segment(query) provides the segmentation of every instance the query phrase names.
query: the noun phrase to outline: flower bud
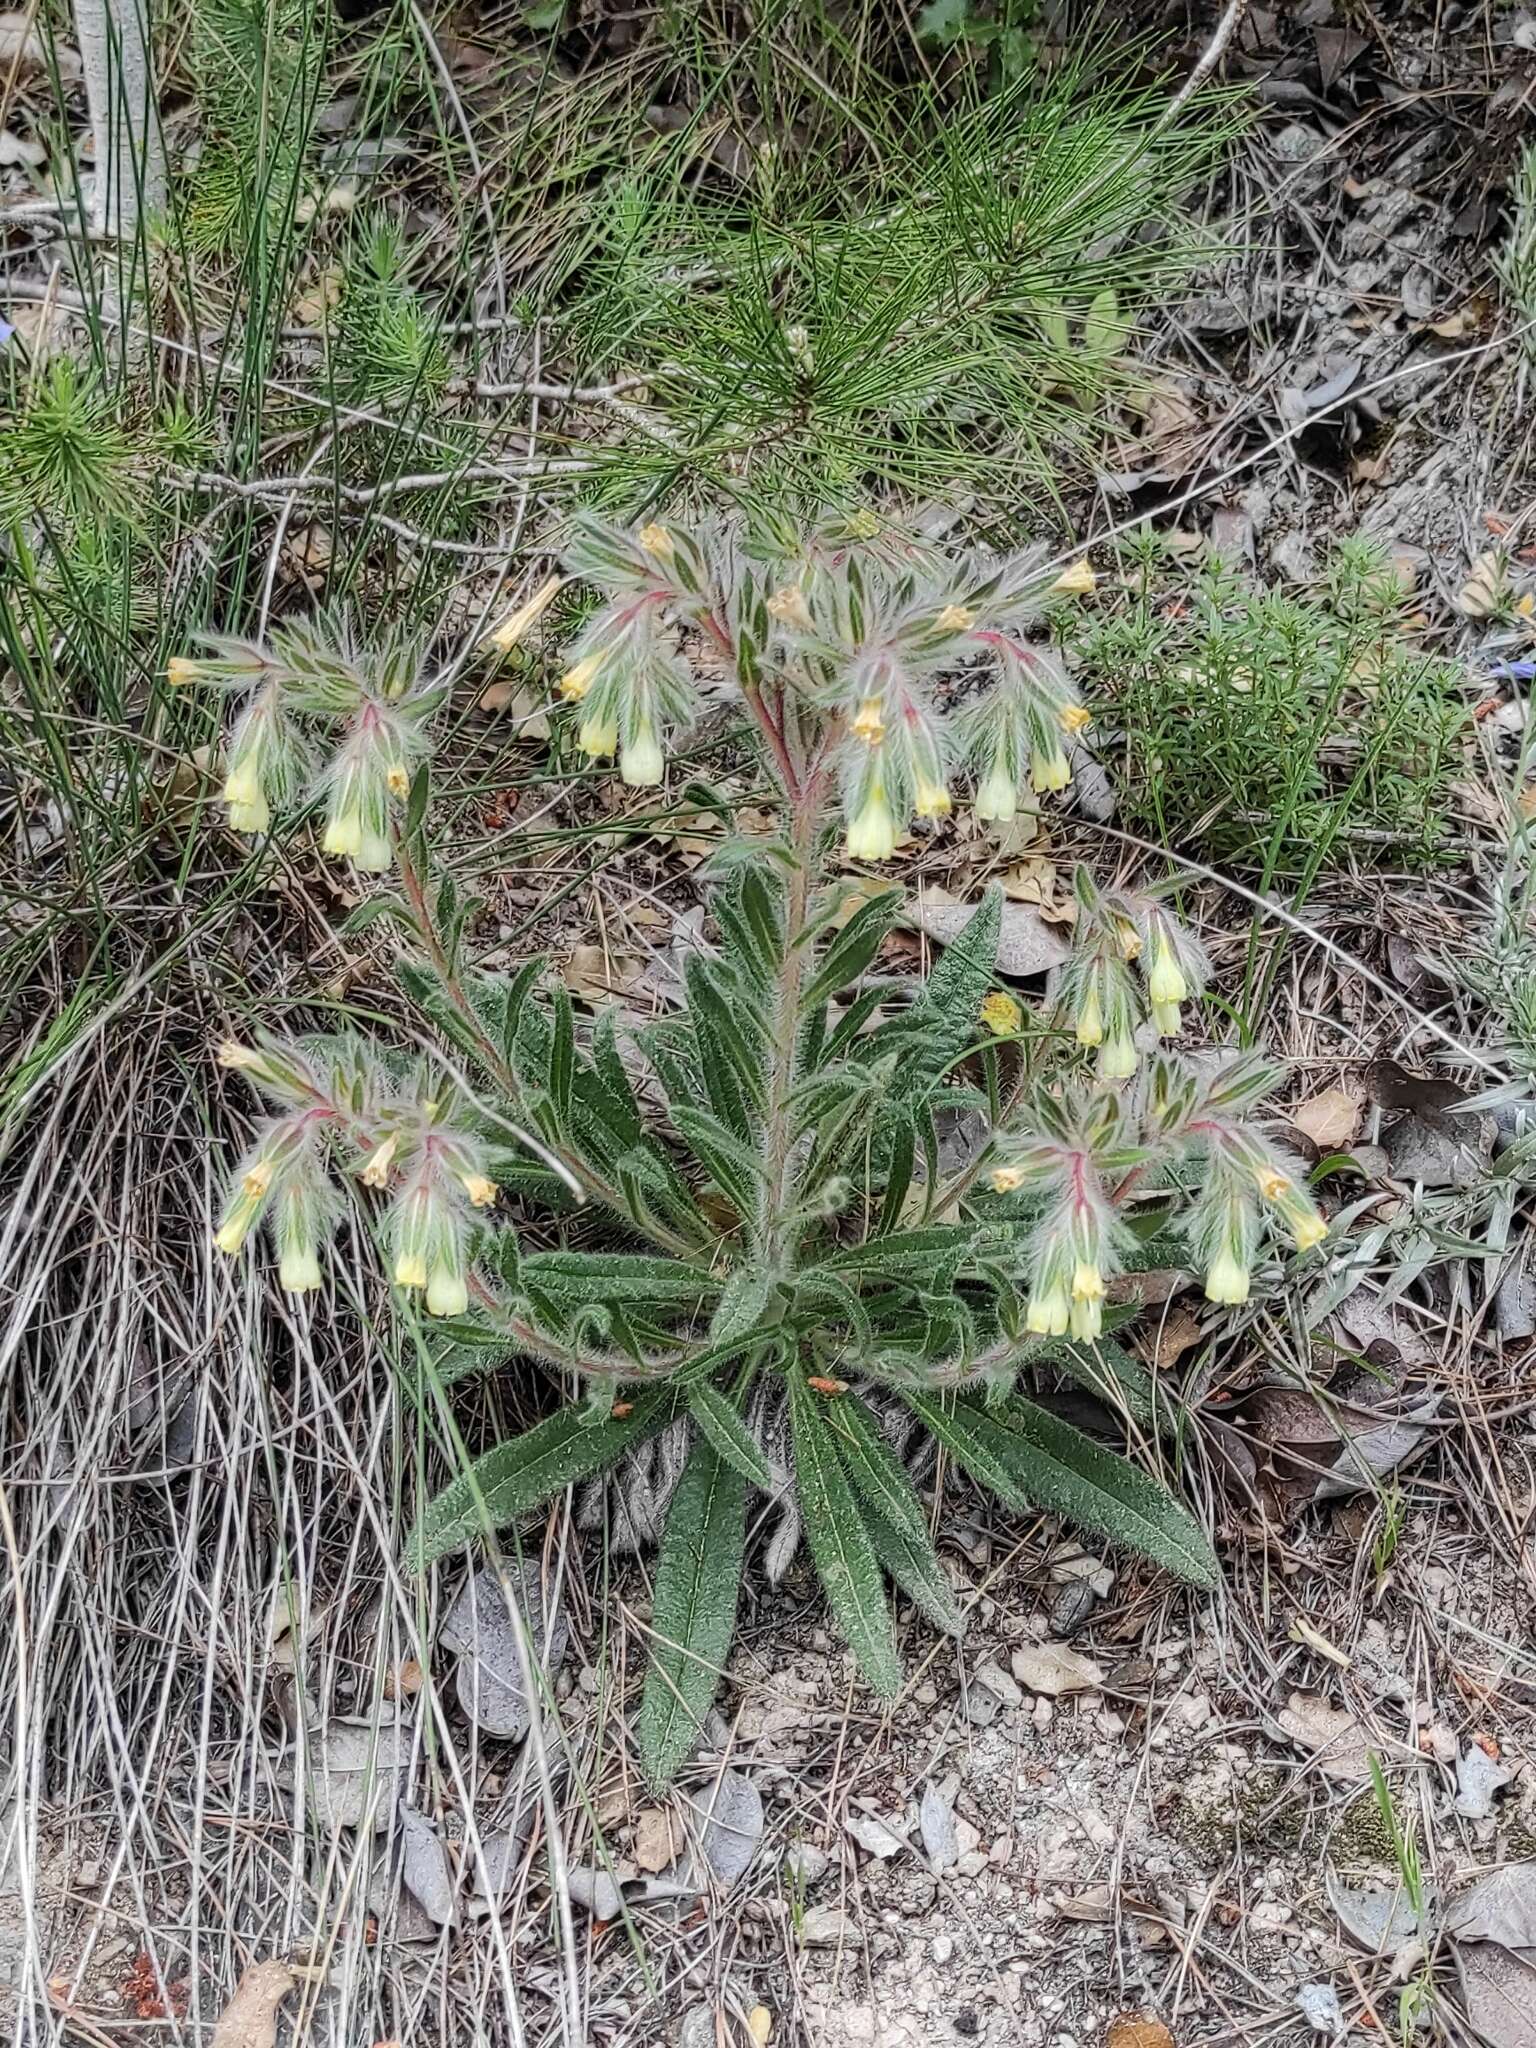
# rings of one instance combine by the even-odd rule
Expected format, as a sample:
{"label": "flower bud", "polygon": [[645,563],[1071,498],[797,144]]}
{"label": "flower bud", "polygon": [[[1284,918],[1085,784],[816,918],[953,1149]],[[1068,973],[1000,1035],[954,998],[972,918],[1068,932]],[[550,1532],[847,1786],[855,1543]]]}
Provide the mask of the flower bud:
{"label": "flower bud", "polygon": [[470,1173],[460,1176],[471,1203],[476,1207],[485,1208],[493,1206],[499,1193],[497,1185],[485,1175],[478,1173]]}
{"label": "flower bud", "polygon": [[1157,1032],[1164,1037],[1173,1037],[1178,1035],[1182,1027],[1181,1011],[1178,1002],[1160,1002],[1154,1001],[1152,1005],[1152,1019]]}
{"label": "flower bud", "polygon": [[1152,967],[1148,979],[1148,992],[1154,1004],[1165,1003],[1178,1004],[1187,999],[1189,993],[1187,980],[1180,969],[1172,948],[1166,936],[1160,932],[1156,940]]}
{"label": "flower bud", "polygon": [[1309,1205],[1303,1209],[1299,1203],[1293,1213],[1287,1213],[1286,1219],[1296,1248],[1300,1251],[1308,1250],[1323,1242],[1328,1233],[1328,1223],[1321,1213]]}
{"label": "flower bud", "polygon": [[427,1286],[428,1274],[425,1259],[419,1252],[401,1252],[396,1259],[393,1271],[393,1279],[398,1286],[408,1289],[418,1289]]}
{"label": "flower bud", "polygon": [[850,858],[867,861],[884,861],[894,853],[896,841],[895,821],[882,784],[876,781],[871,787],[860,810],[849,824],[846,841],[846,851]]}
{"label": "flower bud", "polygon": [[1205,1274],[1205,1292],[1208,1299],[1214,1302],[1229,1305],[1239,1305],[1248,1299],[1250,1287],[1250,1275],[1247,1267],[1230,1247],[1223,1247],[1212,1261]]}
{"label": "flower bud", "polygon": [[1055,593],[1069,595],[1087,595],[1095,592],[1097,581],[1096,574],[1091,564],[1085,559],[1079,559],[1062,571],[1050,588]]}
{"label": "flower bud", "polygon": [[637,787],[653,786],[661,783],[664,776],[664,756],[653,727],[647,722],[641,722],[630,740],[625,743],[620,754],[620,772],[622,781],[628,786]]}
{"label": "flower bud", "polygon": [[213,1238],[214,1246],[223,1253],[231,1257],[239,1252],[260,1215],[264,1201],[264,1192],[244,1190],[230,1202]]}
{"label": "flower bud", "polygon": [[1098,991],[1095,985],[1090,984],[1084,993],[1078,1009],[1075,1024],[1075,1036],[1078,1044],[1087,1047],[1096,1047],[1102,1045],[1104,1036],[1103,1020]]}
{"label": "flower bud", "polygon": [[1088,727],[1092,722],[1092,715],[1086,707],[1076,702],[1064,705],[1059,715],[1059,723],[1066,733],[1075,735]]}

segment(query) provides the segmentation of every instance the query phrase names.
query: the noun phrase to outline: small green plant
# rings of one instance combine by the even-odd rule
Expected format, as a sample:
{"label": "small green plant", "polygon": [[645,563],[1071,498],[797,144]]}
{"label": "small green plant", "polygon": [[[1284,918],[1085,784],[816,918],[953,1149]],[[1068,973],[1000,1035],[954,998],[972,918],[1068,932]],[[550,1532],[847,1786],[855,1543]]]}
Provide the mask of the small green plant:
{"label": "small green plant", "polygon": [[1509,188],[1510,219],[1506,241],[1493,257],[1495,270],[1517,320],[1522,324],[1521,346],[1528,360],[1536,360],[1536,144],[1525,143]]}
{"label": "small green plant", "polygon": [[[1055,996],[1033,1016],[993,983],[1001,898],[991,894],[906,1003],[864,980],[899,910],[899,891],[882,891],[840,922],[845,889],[827,884],[836,810],[853,858],[887,860],[910,820],[942,821],[962,767],[988,819],[1067,779],[1063,743],[1085,720],[1064,673],[1029,635],[1041,578],[1030,559],[956,560],[863,521],[797,534],[654,522],[635,532],[581,521],[567,566],[599,595],[559,684],[583,750],[641,789],[663,781],[669,745],[692,709],[694,653],[726,666],[779,791],[784,838],[737,848],[714,893],[715,946],[689,958],[684,1006],[625,1041],[611,1012],[584,1034],[568,995],[531,960],[510,977],[479,971],[468,954],[469,909],[446,874],[434,880],[425,772],[406,773],[436,693],[394,642],[379,657],[310,628],[184,666],[246,688],[230,808],[245,826],[298,779],[304,719],[340,721],[327,843],[369,870],[392,858],[400,882],[364,906],[410,933],[399,980],[445,1050],[405,1055],[358,1031],[224,1048],[273,1110],[238,1170],[216,1242],[232,1254],[265,1222],[290,1291],[316,1290],[344,1199],[365,1202],[404,1310],[438,1317],[437,1374],[522,1356],[585,1390],[527,1433],[489,1448],[425,1509],[409,1544],[418,1567],[484,1537],[668,1429],[688,1439],[662,1540],[640,1740],[648,1771],[662,1783],[688,1755],[730,1649],[752,1492],[793,1498],[831,1607],[873,1686],[888,1697],[898,1685],[887,1577],[942,1628],[959,1620],[898,1444],[917,1427],[1007,1505],[1045,1507],[1133,1547],[1198,1585],[1215,1575],[1207,1538],[1167,1488],[1026,1397],[1020,1380],[1040,1366],[1079,1377],[1155,1428],[1149,1378],[1112,1339],[1106,1289],[1151,1229],[1181,1231],[1215,1301],[1245,1300],[1267,1216],[1305,1250],[1327,1231],[1298,1171],[1261,1127],[1276,1071],[1253,1054],[1197,1068],[1170,1046],[1205,963],[1160,893],[1105,890],[1079,872],[1075,949]],[[962,1163],[943,1155],[934,1121],[940,1109],[972,1111],[984,1133]],[[515,645],[554,595],[552,579],[495,636]]]}
{"label": "small green plant", "polygon": [[1332,847],[1346,844],[1353,855],[1432,862],[1444,839],[1452,781],[1463,759],[1468,718],[1456,665],[1425,654],[1410,635],[1401,580],[1380,550],[1356,540],[1341,544],[1320,587],[1301,595],[1259,590],[1217,562],[1190,580],[1162,575],[1155,540],[1129,550],[1133,592],[1126,605],[1084,629],[1078,640],[1086,688],[1110,701],[1124,744],[1123,808],[1128,823],[1170,845],[1197,848],[1219,863],[1291,876],[1315,872]]}

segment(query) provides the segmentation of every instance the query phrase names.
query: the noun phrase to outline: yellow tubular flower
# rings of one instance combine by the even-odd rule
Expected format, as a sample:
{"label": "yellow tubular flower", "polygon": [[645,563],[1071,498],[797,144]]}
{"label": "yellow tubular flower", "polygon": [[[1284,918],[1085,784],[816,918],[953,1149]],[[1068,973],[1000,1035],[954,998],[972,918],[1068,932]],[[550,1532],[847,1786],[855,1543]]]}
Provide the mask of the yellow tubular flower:
{"label": "yellow tubular flower", "polygon": [[664,526],[658,523],[650,523],[640,530],[637,538],[639,546],[648,554],[658,557],[669,557],[675,548],[672,537]]}
{"label": "yellow tubular flower", "polygon": [[194,683],[201,679],[202,663],[187,657],[173,657],[168,662],[166,673],[166,681],[173,687],[183,687]]}
{"label": "yellow tubular flower", "polygon": [[868,696],[861,701],[850,727],[852,734],[871,746],[878,744],[884,738],[883,702],[879,696]]}
{"label": "yellow tubular flower", "polygon": [[232,1040],[225,1040],[217,1047],[216,1062],[222,1068],[237,1071],[253,1071],[264,1064],[263,1055],[257,1050]]}
{"label": "yellow tubular flower", "polygon": [[1223,1248],[1212,1262],[1205,1275],[1205,1294],[1210,1301],[1226,1305],[1239,1305],[1249,1298],[1250,1276],[1247,1268],[1229,1248]]}
{"label": "yellow tubular flower", "polygon": [[1109,1040],[1103,1047],[1100,1055],[1099,1070],[1103,1078],[1109,1080],[1126,1080],[1135,1073],[1137,1065],[1137,1052],[1133,1041],[1127,1036],[1122,1035]]}
{"label": "yellow tubular flower", "polygon": [[1298,1203],[1293,1212],[1287,1214],[1286,1220],[1296,1248],[1303,1252],[1321,1244],[1328,1234],[1328,1223],[1321,1213],[1309,1206],[1304,1209]]}
{"label": "yellow tubular flower", "polygon": [[606,756],[615,753],[618,743],[617,721],[611,717],[588,717],[583,722],[578,733],[578,748],[590,757]]}
{"label": "yellow tubular flower", "polygon": [[1102,1304],[1098,1298],[1074,1299],[1071,1305],[1069,1321],[1072,1336],[1079,1339],[1096,1339],[1102,1332]]}
{"label": "yellow tubular flower", "polygon": [[344,857],[356,857],[363,840],[363,827],[360,813],[349,812],[328,818],[322,840],[322,850],[329,855]]}
{"label": "yellow tubular flower", "polygon": [[1067,1333],[1072,1317],[1072,1305],[1064,1288],[1059,1287],[1032,1294],[1026,1307],[1026,1328],[1037,1335],[1061,1336]]}
{"label": "yellow tubular flower", "polygon": [[1034,754],[1031,765],[1031,779],[1033,788],[1040,793],[1059,791],[1068,786],[1071,778],[1070,765],[1064,752],[1059,748],[1050,754]]}
{"label": "yellow tubular flower", "polygon": [[866,861],[884,861],[895,852],[896,838],[895,821],[882,784],[876,781],[871,787],[863,805],[848,827],[846,849],[850,858]]}
{"label": "yellow tubular flower", "polygon": [[408,794],[410,783],[408,770],[403,763],[396,762],[391,765],[386,774],[386,785],[390,793],[400,799]]}
{"label": "yellow tubular flower", "polygon": [[930,819],[938,819],[949,815],[953,809],[951,794],[943,784],[920,780],[916,791],[915,808],[917,816]]}
{"label": "yellow tubular flower", "polygon": [[640,787],[661,784],[664,774],[664,760],[661,747],[653,728],[648,723],[640,726],[633,739],[624,746],[620,756],[620,772],[622,781],[629,786]]}
{"label": "yellow tubular flower", "polygon": [[252,761],[235,764],[229,773],[223,787],[223,799],[229,810],[229,821],[233,829],[241,831],[261,831],[267,828],[272,817],[259,773]]}
{"label": "yellow tubular flower", "polygon": [[473,1206],[484,1208],[492,1206],[495,1202],[499,1191],[497,1185],[486,1176],[476,1173],[462,1176],[463,1185]]}
{"label": "yellow tubular flower", "polygon": [[372,1153],[362,1168],[361,1179],[364,1185],[377,1190],[388,1188],[394,1158],[398,1148],[398,1136],[392,1135],[381,1142]]}
{"label": "yellow tubular flower", "polygon": [[488,645],[500,652],[508,652],[538,620],[562,587],[562,579],[556,575],[550,577],[527,601],[516,610],[489,636]]}
{"label": "yellow tubular flower", "polygon": [[1075,1267],[1071,1285],[1073,1300],[1080,1301],[1103,1299],[1106,1291],[1104,1279],[1098,1265],[1085,1261]]}
{"label": "yellow tubular flower", "polygon": [[427,1287],[426,1304],[429,1314],[440,1317],[453,1317],[464,1314],[468,1303],[467,1287],[463,1276],[447,1266],[439,1265],[433,1271]]}
{"label": "yellow tubular flower", "polygon": [[1178,1035],[1182,1027],[1181,1009],[1177,1002],[1162,1003],[1154,1001],[1152,1005],[1152,1018],[1156,1029],[1162,1037],[1173,1037]]}
{"label": "yellow tubular flower", "polygon": [[1059,716],[1059,722],[1063,730],[1070,734],[1076,734],[1087,728],[1092,722],[1092,715],[1085,706],[1077,703],[1070,703],[1063,707]]}
{"label": "yellow tubular flower", "polygon": [[242,1188],[247,1195],[258,1197],[265,1194],[271,1186],[274,1171],[271,1161],[262,1159],[257,1161],[242,1178]]}
{"label": "yellow tubular flower", "polygon": [[255,1220],[254,1205],[238,1204],[214,1234],[213,1243],[219,1251],[230,1256],[237,1254],[241,1249]]}
{"label": "yellow tubular flower", "polygon": [[395,1283],[402,1288],[417,1289],[425,1287],[429,1279],[424,1256],[418,1253],[402,1253],[395,1262],[394,1277]]}
{"label": "yellow tubular flower", "polygon": [[989,1176],[989,1182],[994,1192],[1001,1194],[1013,1192],[1023,1185],[1024,1175],[1017,1167],[1001,1165],[992,1170]]}
{"label": "yellow tubular flower", "polygon": [[945,606],[937,615],[936,624],[940,629],[949,632],[963,632],[969,630],[975,623],[975,613],[962,605],[952,603]]}
{"label": "yellow tubular flower", "polygon": [[1256,1170],[1255,1179],[1258,1192],[1266,1201],[1277,1202],[1293,1187],[1289,1177],[1273,1166],[1265,1163]]}
{"label": "yellow tubular flower", "polygon": [[783,623],[804,631],[813,630],[814,622],[802,589],[796,585],[786,585],[777,590],[768,598],[766,606],[770,616]]}
{"label": "yellow tubular flower", "polygon": [[1134,926],[1127,920],[1121,919],[1116,921],[1116,936],[1122,957],[1128,961],[1136,959],[1142,951],[1142,941]]}
{"label": "yellow tubular flower", "polygon": [[987,776],[978,788],[974,804],[975,816],[983,822],[1009,823],[1017,814],[1017,789],[1013,778],[1000,759],[995,761]]}
{"label": "yellow tubular flower", "polygon": [[1091,595],[1096,588],[1097,578],[1092,565],[1085,559],[1080,559],[1061,572],[1051,587],[1054,593],[1070,595]]}
{"label": "yellow tubular flower", "polygon": [[1104,1035],[1102,1014],[1097,988],[1090,984],[1085,993],[1077,1013],[1075,1024],[1075,1035],[1077,1043],[1086,1047],[1096,1047],[1102,1044]]}
{"label": "yellow tubular flower", "polygon": [[289,1292],[311,1291],[320,1287],[322,1278],[318,1257],[312,1247],[296,1246],[285,1250],[281,1255],[279,1267],[279,1280],[282,1287]]}
{"label": "yellow tubular flower", "polygon": [[1178,964],[1168,940],[1160,934],[1157,940],[1151,972],[1148,979],[1148,993],[1154,1003],[1180,1003],[1187,999],[1189,991],[1187,981]]}
{"label": "yellow tubular flower", "polygon": [[567,702],[579,702],[586,696],[606,657],[605,649],[588,653],[563,674],[558,683],[558,693]]}
{"label": "yellow tubular flower", "polygon": [[979,1019],[986,1028],[999,1036],[1016,1034],[1022,1029],[1023,1015],[1021,1007],[1015,999],[1000,991],[994,991],[983,1000],[979,1012]]}

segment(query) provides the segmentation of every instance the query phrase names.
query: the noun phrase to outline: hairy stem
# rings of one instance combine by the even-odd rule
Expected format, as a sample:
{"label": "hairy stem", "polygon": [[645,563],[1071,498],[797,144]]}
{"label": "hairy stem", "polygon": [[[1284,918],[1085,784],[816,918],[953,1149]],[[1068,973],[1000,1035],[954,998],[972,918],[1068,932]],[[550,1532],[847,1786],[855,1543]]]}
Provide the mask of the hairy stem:
{"label": "hairy stem", "polygon": [[786,914],[785,944],[774,1001],[771,1060],[763,1146],[764,1190],[758,1237],[769,1268],[777,1268],[785,1256],[787,1218],[791,1200],[792,1133],[790,1103],[796,1082],[801,1002],[807,951],[804,941],[824,780],[820,766],[812,763],[793,801],[791,845],[794,855]]}

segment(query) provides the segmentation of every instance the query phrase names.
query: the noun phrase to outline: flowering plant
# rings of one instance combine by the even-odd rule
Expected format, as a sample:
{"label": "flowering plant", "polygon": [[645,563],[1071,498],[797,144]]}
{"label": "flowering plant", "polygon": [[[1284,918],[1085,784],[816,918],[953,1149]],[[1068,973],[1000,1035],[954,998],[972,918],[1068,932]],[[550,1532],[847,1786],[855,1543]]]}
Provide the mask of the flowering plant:
{"label": "flowering plant", "polygon": [[[729,864],[712,897],[715,945],[690,957],[680,1010],[627,1033],[611,1010],[584,1028],[565,989],[531,960],[508,978],[475,967],[457,890],[432,876],[428,814],[389,826],[400,894],[384,899],[414,936],[399,976],[442,1050],[408,1058],[358,1032],[223,1050],[274,1111],[237,1173],[217,1241],[232,1252],[268,1217],[285,1287],[315,1289],[344,1186],[372,1206],[400,1299],[438,1319],[437,1376],[522,1356],[555,1373],[572,1398],[527,1434],[491,1445],[425,1509],[410,1542],[419,1565],[512,1524],[566,1485],[613,1471],[637,1535],[660,1534],[652,1659],[639,1726],[647,1769],[661,1782],[687,1757],[729,1651],[752,1491],[768,1494],[779,1522],[764,1561],[781,1571],[804,1531],[830,1601],[869,1680],[887,1694],[898,1684],[887,1578],[941,1627],[960,1623],[905,1456],[925,1436],[1006,1503],[1051,1508],[1203,1584],[1215,1573],[1208,1540],[1170,1490],[1021,1391],[1040,1372],[1078,1378],[1156,1441],[1164,1406],[1148,1374],[1113,1338],[1112,1282],[1178,1234],[1217,1303],[1246,1298],[1267,1215],[1305,1252],[1326,1234],[1299,1170],[1265,1133],[1259,1112],[1278,1075],[1260,1058],[1187,1058],[1172,1044],[1208,970],[1163,890],[1105,889],[1078,873],[1073,953],[1043,1001],[1029,1009],[996,982],[1001,897],[990,892],[923,982],[869,978],[902,900],[884,890],[842,919],[846,893],[827,878],[837,808],[848,858],[886,860],[914,819],[938,824],[963,771],[989,820],[1065,783],[1086,718],[1059,663],[1028,635],[1041,580],[1030,562],[958,563],[884,532],[824,528],[805,539],[653,524],[634,535],[587,522],[572,547],[570,570],[602,593],[556,687],[575,712],[577,746],[639,787],[658,781],[694,702],[699,658],[725,663],[778,784],[784,834]],[[350,653],[346,692],[293,686],[303,635],[273,656],[220,650],[218,668],[277,688],[279,725],[298,696],[350,721],[340,749],[353,760],[392,721],[390,760],[418,752],[432,686]],[[498,636],[513,642],[548,602],[548,584]],[[367,771],[387,817],[393,785]]]}

